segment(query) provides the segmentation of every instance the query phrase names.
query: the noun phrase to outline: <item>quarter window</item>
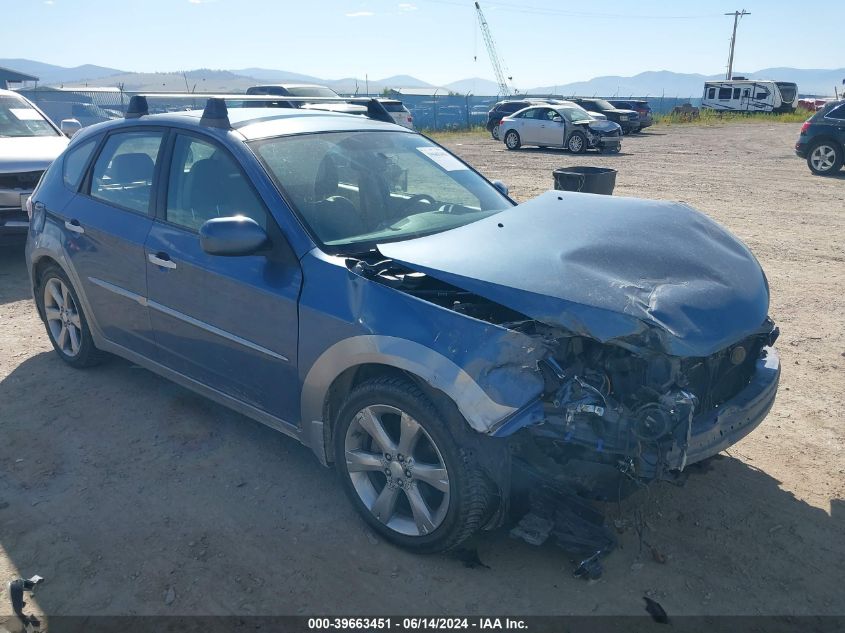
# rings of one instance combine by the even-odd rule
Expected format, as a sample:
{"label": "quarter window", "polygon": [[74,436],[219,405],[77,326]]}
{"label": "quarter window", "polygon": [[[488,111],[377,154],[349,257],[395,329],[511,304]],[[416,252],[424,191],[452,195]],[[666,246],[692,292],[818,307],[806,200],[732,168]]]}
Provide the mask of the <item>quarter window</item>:
{"label": "quarter window", "polygon": [[162,133],[153,131],[115,133],[110,136],[97,159],[93,169],[90,196],[110,204],[146,214],[149,213],[153,178],[162,140]]}
{"label": "quarter window", "polygon": [[89,159],[96,146],[97,138],[83,143],[69,150],[65,156],[63,162],[63,180],[66,186],[75,192],[78,188],[80,184]]}
{"label": "quarter window", "polygon": [[166,213],[166,221],[193,230],[198,230],[201,225],[211,218],[243,215],[251,218],[266,229],[267,215],[262,203],[233,158],[224,150],[213,144],[186,135],[178,135],[175,142],[169,178]]}
{"label": "quarter window", "polygon": [[838,120],[845,120],[845,105],[842,105],[830,111],[825,117]]}

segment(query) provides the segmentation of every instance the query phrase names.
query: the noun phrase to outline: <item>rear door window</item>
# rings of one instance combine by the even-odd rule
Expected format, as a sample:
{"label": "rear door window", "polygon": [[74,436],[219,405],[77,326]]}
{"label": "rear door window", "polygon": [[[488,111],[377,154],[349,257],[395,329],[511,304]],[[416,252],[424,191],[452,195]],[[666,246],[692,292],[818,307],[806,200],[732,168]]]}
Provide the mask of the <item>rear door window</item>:
{"label": "rear door window", "polygon": [[94,165],[91,179],[90,196],[108,204],[144,214],[149,214],[155,166],[159,156],[163,133],[159,131],[137,131],[116,133],[109,136]]}

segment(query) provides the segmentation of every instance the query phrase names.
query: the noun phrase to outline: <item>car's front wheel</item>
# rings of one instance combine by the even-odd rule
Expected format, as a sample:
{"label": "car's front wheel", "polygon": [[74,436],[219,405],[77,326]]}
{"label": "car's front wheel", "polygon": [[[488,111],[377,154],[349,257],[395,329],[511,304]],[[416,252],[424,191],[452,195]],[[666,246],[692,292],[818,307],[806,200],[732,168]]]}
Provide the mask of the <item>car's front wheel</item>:
{"label": "car's front wheel", "polygon": [[77,294],[64,271],[56,265],[51,265],[42,272],[36,294],[39,309],[44,318],[48,335],[55,350],[64,361],[73,366],[82,368],[95,365],[102,361],[103,353],[95,347],[88,323]]}
{"label": "car's front wheel", "polygon": [[586,151],[587,147],[587,140],[585,134],[575,131],[569,138],[567,142],[567,149],[572,153],[578,154]]}
{"label": "car's front wheel", "polygon": [[480,470],[467,458],[446,426],[438,410],[412,382],[397,378],[379,378],[362,383],[350,393],[339,413],[334,431],[334,453],[336,466],[348,494],[357,510],[375,531],[394,544],[422,553],[432,553],[453,548],[474,533],[486,518],[490,501],[489,485]]}
{"label": "car's front wheel", "polygon": [[808,153],[807,158],[807,164],[812,172],[819,175],[828,175],[836,172],[843,166],[843,148],[834,143],[827,141],[821,141],[813,146]]}
{"label": "car's front wheel", "polygon": [[509,150],[516,150],[520,148],[521,144],[521,140],[518,133],[513,130],[511,130],[506,133],[504,141],[506,146]]}

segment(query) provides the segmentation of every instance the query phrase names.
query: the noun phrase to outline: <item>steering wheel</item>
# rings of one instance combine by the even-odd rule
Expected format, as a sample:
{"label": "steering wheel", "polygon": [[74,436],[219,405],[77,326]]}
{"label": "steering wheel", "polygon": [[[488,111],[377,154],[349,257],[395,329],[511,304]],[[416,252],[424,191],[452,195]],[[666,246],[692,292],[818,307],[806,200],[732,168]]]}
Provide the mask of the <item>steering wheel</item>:
{"label": "steering wheel", "polygon": [[403,209],[413,206],[421,202],[424,202],[432,205],[436,205],[437,201],[431,196],[427,194],[411,194],[409,198],[403,206]]}

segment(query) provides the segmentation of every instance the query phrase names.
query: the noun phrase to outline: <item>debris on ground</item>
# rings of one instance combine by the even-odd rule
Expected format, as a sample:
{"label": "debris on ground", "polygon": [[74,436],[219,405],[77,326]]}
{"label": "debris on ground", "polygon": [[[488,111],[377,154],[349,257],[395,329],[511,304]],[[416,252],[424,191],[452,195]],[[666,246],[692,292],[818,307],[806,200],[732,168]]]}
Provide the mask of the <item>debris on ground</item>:
{"label": "debris on ground", "polygon": [[451,553],[458,560],[463,563],[464,567],[471,569],[479,568],[490,569],[490,567],[482,562],[479,557],[478,552],[476,548],[458,548]]}
{"label": "debris on ground", "polygon": [[16,615],[23,625],[26,631],[40,631],[40,622],[36,616],[32,615],[24,615],[23,610],[27,604],[24,598],[25,593],[33,594],[36,586],[43,582],[43,578],[37,574],[28,579],[19,578],[12,580],[7,583],[7,592],[10,600],[13,613]]}
{"label": "debris on ground", "polygon": [[545,486],[541,486],[530,492],[530,510],[511,531],[510,535],[532,545],[541,545],[551,536],[576,564],[573,576],[592,580],[600,578],[603,571],[600,559],[615,548],[616,540],[605,521],[605,516],[587,500],[575,494]]}
{"label": "debris on ground", "polygon": [[170,586],[166,590],[163,597],[165,605],[170,605],[174,602],[176,597],[176,593],[174,587]]}
{"label": "debris on ground", "polygon": [[532,512],[528,512],[520,521],[517,525],[510,530],[510,536],[516,539],[520,539],[531,545],[538,546],[543,544],[548,538],[553,527],[553,522]]}
{"label": "debris on ground", "polygon": [[668,615],[662,606],[654,600],[645,596],[643,598],[646,604],[646,610],[657,623],[668,623],[669,620]]}

